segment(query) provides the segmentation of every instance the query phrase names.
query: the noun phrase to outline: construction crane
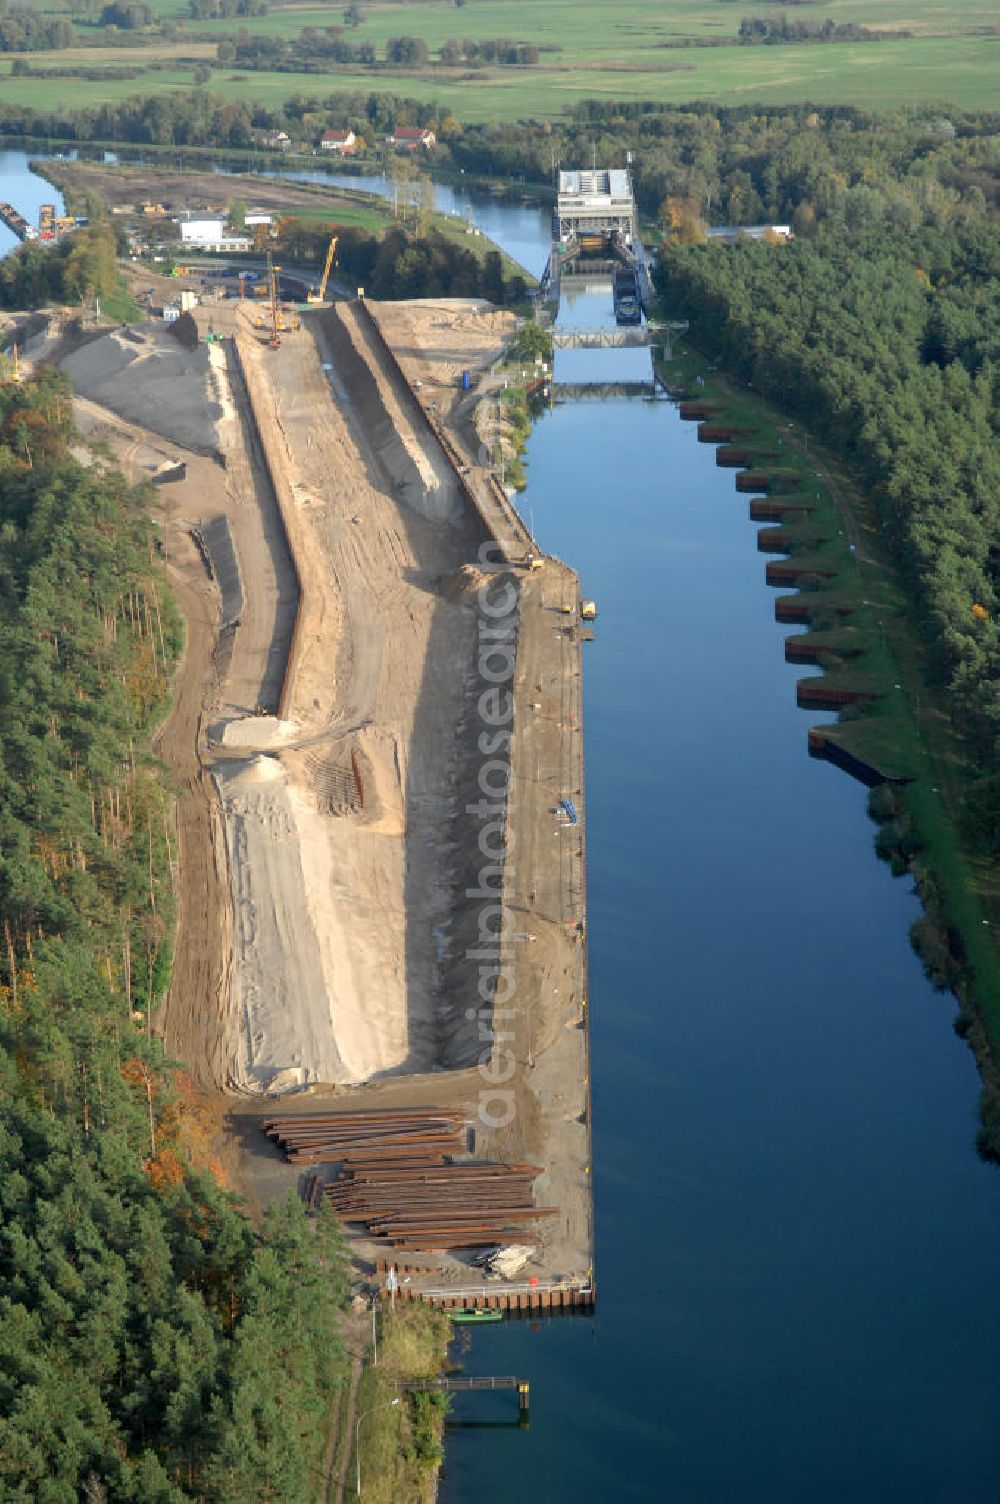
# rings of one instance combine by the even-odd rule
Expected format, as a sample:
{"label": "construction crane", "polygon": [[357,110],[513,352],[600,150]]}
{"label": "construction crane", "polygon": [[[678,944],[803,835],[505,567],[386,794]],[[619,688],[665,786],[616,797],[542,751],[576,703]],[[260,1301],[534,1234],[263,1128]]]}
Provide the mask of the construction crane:
{"label": "construction crane", "polygon": [[331,236],[321,279],[318,289],[307,293],[307,304],[322,304],[325,299],[326,290],[338,242],[338,235]]}
{"label": "construction crane", "polygon": [[279,286],[278,275],[281,267],[274,265],[270,249],[267,254],[267,278],[270,300],[271,326],[271,335],[269,341],[269,348],[273,350],[280,348],[280,333],[284,328],[282,312],[279,302]]}

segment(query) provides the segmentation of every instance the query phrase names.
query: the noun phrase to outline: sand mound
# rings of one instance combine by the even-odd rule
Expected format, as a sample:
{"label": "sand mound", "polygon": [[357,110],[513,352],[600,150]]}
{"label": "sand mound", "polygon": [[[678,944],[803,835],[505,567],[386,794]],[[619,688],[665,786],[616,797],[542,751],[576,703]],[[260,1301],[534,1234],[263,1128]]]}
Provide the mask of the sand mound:
{"label": "sand mound", "polygon": [[273,757],[261,756],[252,761],[243,776],[246,783],[260,783],[271,782],[281,778],[282,774],[280,766]]}
{"label": "sand mound", "polygon": [[227,748],[243,748],[254,750],[280,746],[300,731],[298,721],[284,720],[269,716],[250,716],[229,722],[218,728],[212,727],[212,738]]}
{"label": "sand mound", "polygon": [[158,326],[144,326],[145,340],[140,346],[115,331],[70,352],[61,363],[79,394],[196,452],[213,454],[216,448],[215,424],[221,413],[209,375],[209,357],[206,345],[187,351]]}
{"label": "sand mound", "polygon": [[465,563],[452,573],[442,578],[439,585],[440,594],[446,600],[456,602],[472,602],[482,587],[493,577],[470,563]]}

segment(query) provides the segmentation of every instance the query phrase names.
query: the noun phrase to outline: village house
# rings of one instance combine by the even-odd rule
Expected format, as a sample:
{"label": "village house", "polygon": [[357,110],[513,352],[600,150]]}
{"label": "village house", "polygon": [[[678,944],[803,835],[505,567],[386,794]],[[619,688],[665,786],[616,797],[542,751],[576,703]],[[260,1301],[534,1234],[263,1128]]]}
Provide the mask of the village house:
{"label": "village house", "polygon": [[284,130],[260,129],[252,133],[255,144],[268,149],[287,151],[291,146],[291,139]]}
{"label": "village house", "polygon": [[386,138],[387,145],[396,149],[413,152],[421,148],[426,149],[432,148],[436,142],[436,137],[434,132],[427,128],[403,126],[397,126],[391,135]]}
{"label": "village house", "polygon": [[346,130],[332,129],[324,132],[319,143],[321,151],[332,151],[344,155],[353,154],[357,148],[357,138],[353,130]]}

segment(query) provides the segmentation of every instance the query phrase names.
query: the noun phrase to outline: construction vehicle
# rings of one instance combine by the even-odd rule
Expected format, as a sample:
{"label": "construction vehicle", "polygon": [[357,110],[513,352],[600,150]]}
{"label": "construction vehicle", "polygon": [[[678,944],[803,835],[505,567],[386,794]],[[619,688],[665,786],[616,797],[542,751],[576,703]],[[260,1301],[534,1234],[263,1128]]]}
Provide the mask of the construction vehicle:
{"label": "construction vehicle", "polygon": [[306,300],[308,304],[322,304],[325,300],[327,286],[334,259],[339,236],[333,235],[330,240],[322,274],[318,289],[308,291]]}

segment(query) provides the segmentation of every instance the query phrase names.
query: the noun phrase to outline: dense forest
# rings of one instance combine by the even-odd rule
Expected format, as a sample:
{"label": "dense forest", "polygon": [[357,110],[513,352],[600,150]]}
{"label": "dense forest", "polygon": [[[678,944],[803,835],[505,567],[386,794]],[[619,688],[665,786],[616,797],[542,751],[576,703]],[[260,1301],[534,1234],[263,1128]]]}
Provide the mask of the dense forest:
{"label": "dense forest", "polygon": [[693,198],[707,224],[752,224],[764,221],[791,222],[798,211],[800,233],[808,233],[817,222],[840,227],[846,208],[874,189],[885,200],[889,222],[915,223],[939,211],[943,214],[976,187],[992,204],[1000,203],[997,151],[1000,112],[966,112],[935,105],[880,115],[849,107],[721,107],[705,104],[671,108],[640,102],[583,101],[560,126],[495,125],[465,126],[449,145],[450,159],[466,170],[550,182],[557,163],[597,161],[613,164],[631,150],[636,194],[647,217],[654,218],[669,195]]}
{"label": "dense forest", "polygon": [[314,1504],[330,1401],[342,1373],[337,1311],[346,1283],[338,1233],[324,1221],[314,1233],[296,1201],[278,1204],[255,1232],[223,1186],[195,1106],[148,1029],[152,1011],[169,975],[172,921],[167,800],[162,775],[147,751],[152,724],[163,710],[180,634],[136,500],[115,471],[76,462],[69,392],[59,376],[45,372],[29,382],[0,384],[0,1349],[0,1495],[6,1500],[243,1504],[248,1498]]}
{"label": "dense forest", "polygon": [[500,253],[490,250],[482,258],[434,230],[411,233],[401,226],[393,226],[379,237],[356,228],[339,229],[334,225],[291,219],[280,227],[280,249],[287,258],[303,263],[322,264],[331,233],[338,233],[337,260],[338,274],[353,286],[362,286],[371,297],[386,299],[451,296],[485,298],[499,305],[521,302],[526,295],[526,283],[518,273],[505,280]]}
{"label": "dense forest", "polygon": [[119,279],[116,236],[109,227],[97,225],[79,231],[55,246],[42,244],[36,241],[26,243],[15,252],[0,260],[0,307],[19,309],[36,309],[50,302],[74,304],[95,296],[103,300],[115,292]]}

